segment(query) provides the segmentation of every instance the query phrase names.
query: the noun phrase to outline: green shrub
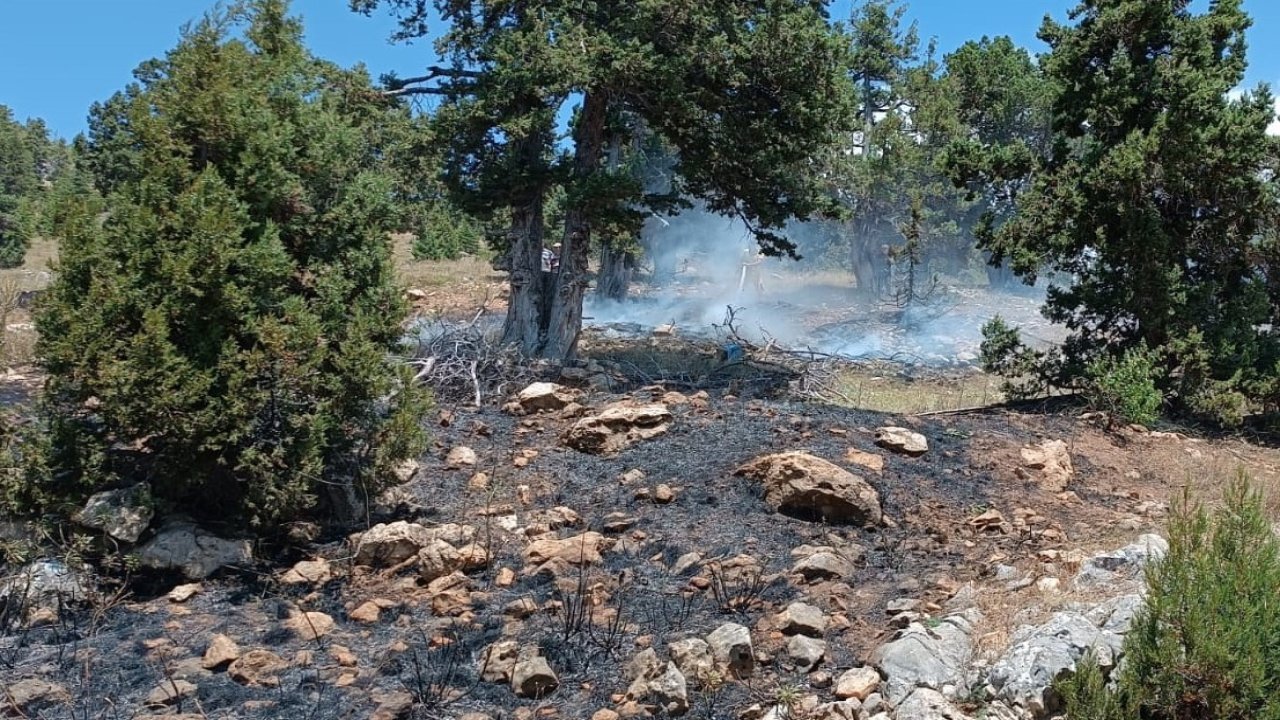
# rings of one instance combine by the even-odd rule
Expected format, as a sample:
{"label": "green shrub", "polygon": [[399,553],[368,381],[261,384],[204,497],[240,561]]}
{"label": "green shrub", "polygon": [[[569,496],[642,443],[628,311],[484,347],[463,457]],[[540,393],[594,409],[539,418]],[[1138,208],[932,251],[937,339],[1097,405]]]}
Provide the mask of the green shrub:
{"label": "green shrub", "polygon": [[1124,661],[1112,688],[1108,688],[1096,663],[1083,662],[1075,675],[1059,686],[1070,720],[1181,720],[1188,717],[1207,720],[1249,720],[1280,717],[1280,597],[1280,545],[1264,512],[1261,496],[1250,488],[1249,478],[1240,472],[1225,491],[1223,508],[1211,517],[1201,506],[1191,508],[1185,499],[1173,514],[1169,530],[1169,555],[1149,568],[1147,578],[1149,589],[1144,609],[1138,614],[1124,644]]}
{"label": "green shrub", "polygon": [[[379,154],[360,125],[392,111],[361,72],[341,70],[308,55],[283,0],[257,0],[192,26],[175,50],[138,70],[139,84],[94,108],[85,152],[100,188],[109,190],[103,222],[93,206],[71,197],[59,210],[60,270],[37,315],[41,359],[50,376],[45,396],[54,437],[47,485],[24,495],[31,512],[125,480],[148,479],[160,504],[188,513],[266,528],[318,506],[348,514],[392,475],[393,465],[421,449],[424,397],[404,372],[395,371],[387,359],[400,348],[405,307],[393,280],[388,234],[395,216],[389,180],[378,170]],[[234,19],[247,18],[241,40]]]}
{"label": "green shrub", "polygon": [[1095,359],[1088,365],[1086,373],[1086,396],[1093,407],[1131,423],[1150,424],[1158,419],[1163,400],[1163,396],[1156,383],[1158,372],[1152,353],[1140,348],[1129,349],[1120,359],[1108,357]]}

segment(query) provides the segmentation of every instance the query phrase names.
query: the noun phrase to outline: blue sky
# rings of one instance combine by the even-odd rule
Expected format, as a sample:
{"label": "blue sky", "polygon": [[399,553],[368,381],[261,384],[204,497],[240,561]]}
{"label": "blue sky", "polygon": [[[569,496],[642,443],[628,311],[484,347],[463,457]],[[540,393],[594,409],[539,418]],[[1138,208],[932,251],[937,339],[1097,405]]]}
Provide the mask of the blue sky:
{"label": "blue sky", "polygon": [[[177,43],[180,25],[210,8],[213,0],[4,0],[0,16],[0,104],[9,106],[18,118],[43,117],[55,133],[67,138],[84,129],[87,110],[92,102],[105,99],[131,81],[131,72],[141,61],[161,55]],[[304,17],[308,42],[317,55],[347,66],[363,61],[375,75],[392,70],[408,75],[430,62],[431,48],[425,43],[408,47],[391,45],[387,40],[394,23],[383,13],[371,19],[349,12],[346,0],[293,0],[293,10]],[[969,39],[1006,34],[1036,51],[1042,48],[1034,36],[1046,12],[1062,20],[1072,0],[915,0],[909,3],[909,17],[918,22],[922,39],[936,37],[943,53]],[[1280,86],[1280,1],[1276,0],[1244,0],[1244,5],[1256,21],[1250,36],[1251,66],[1247,86],[1264,81]],[[833,2],[833,18],[847,18],[851,0]]]}

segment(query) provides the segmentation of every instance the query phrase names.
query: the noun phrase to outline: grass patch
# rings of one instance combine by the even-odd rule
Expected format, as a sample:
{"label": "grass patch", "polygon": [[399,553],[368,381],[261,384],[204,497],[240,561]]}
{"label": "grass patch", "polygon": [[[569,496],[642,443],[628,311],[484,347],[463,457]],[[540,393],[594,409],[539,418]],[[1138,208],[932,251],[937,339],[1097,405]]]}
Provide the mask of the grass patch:
{"label": "grass patch", "polygon": [[955,410],[998,403],[1006,400],[1000,389],[1000,379],[980,372],[947,374],[943,373],[923,377],[905,376],[888,366],[873,366],[846,367],[840,371],[833,386],[836,392],[832,400],[835,404],[865,410],[897,414],[913,414]]}

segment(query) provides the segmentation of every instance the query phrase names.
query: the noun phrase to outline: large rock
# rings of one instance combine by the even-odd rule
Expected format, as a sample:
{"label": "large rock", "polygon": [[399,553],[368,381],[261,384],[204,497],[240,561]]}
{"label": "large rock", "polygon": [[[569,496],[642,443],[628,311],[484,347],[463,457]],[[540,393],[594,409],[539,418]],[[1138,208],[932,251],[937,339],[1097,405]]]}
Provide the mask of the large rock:
{"label": "large rock", "polygon": [[36,609],[47,608],[55,611],[62,606],[83,602],[88,596],[91,587],[84,576],[60,560],[44,559],[32,562],[22,568],[12,577],[0,580],[0,606],[7,606],[16,611],[14,617],[26,616]]}
{"label": "large rock", "polygon": [[597,532],[592,531],[561,539],[544,539],[533,542],[525,550],[525,559],[530,566],[538,566],[554,561],[575,565],[600,563],[602,559],[601,552],[612,543]]}
{"label": "large rock", "polygon": [[554,383],[544,382],[538,382],[530,385],[523,390],[511,401],[504,406],[504,410],[513,414],[524,415],[546,411],[558,411],[577,401],[582,393]]}
{"label": "large rock", "polygon": [[1115,664],[1123,643],[1123,635],[1100,629],[1082,613],[1056,612],[1044,625],[1022,627],[1012,636],[1009,650],[992,666],[987,680],[995,689],[998,697],[1024,708],[1039,718],[1059,710],[1060,701],[1052,686],[1058,680],[1073,672],[1078,661],[1088,652],[1092,652],[1105,671]]}
{"label": "large rock", "polygon": [[826,654],[827,646],[826,641],[802,635],[796,635],[789,638],[787,645],[788,658],[801,670],[807,672],[812,670],[818,666]]}
{"label": "large rock", "polygon": [[684,715],[689,709],[689,704],[686,678],[674,662],[662,663],[652,648],[648,648],[637,655],[627,666],[624,674],[629,683],[627,699],[659,707],[664,715],[671,716]]}
{"label": "large rock", "polygon": [[776,618],[776,625],[781,632],[786,635],[803,635],[815,638],[821,638],[826,631],[827,619],[824,613],[818,608],[803,602],[796,601],[787,606]]}
{"label": "large rock", "polygon": [[12,711],[15,717],[44,717],[36,714],[44,708],[62,705],[71,701],[71,697],[64,687],[58,684],[37,678],[29,678],[8,683],[0,693],[0,710]]}
{"label": "large rock", "polygon": [[788,452],[760,457],[737,469],[734,474],[755,480],[764,484],[764,501],[775,511],[804,519],[818,520],[829,523],[874,526],[882,523],[883,517],[878,494],[865,480],[830,462],[802,452]]}
{"label": "large rock", "polygon": [[583,418],[573,425],[564,436],[564,444],[582,452],[601,455],[612,455],[638,442],[662,435],[668,430],[673,418],[668,408],[661,403],[638,405],[627,402],[608,405],[598,414]]}
{"label": "large rock", "polygon": [[732,677],[749,677],[754,671],[755,661],[754,651],[749,630],[744,626],[733,623],[725,623],[708,635],[706,640],[717,663],[725,668]]}
{"label": "large rock", "polygon": [[1117,550],[1101,553],[1086,560],[1082,565],[1074,581],[1077,587],[1087,588],[1112,585],[1125,581],[1135,581],[1140,579],[1145,568],[1152,562],[1163,558],[1168,551],[1168,542],[1161,536],[1154,534],[1147,534],[1139,537],[1137,541]]}
{"label": "large rock", "polygon": [[246,540],[231,540],[218,537],[187,521],[175,521],[166,525],[149,541],[139,548],[137,554],[142,565],[153,569],[180,570],[190,579],[204,579],[224,566],[249,564],[252,560],[252,544]]}
{"label": "large rock", "polygon": [[464,567],[464,560],[456,548],[443,540],[437,538],[427,545],[419,550],[417,556],[420,576],[424,582],[428,583],[438,578],[446,576]]}
{"label": "large rock", "polygon": [[875,445],[891,451],[913,457],[924,455],[928,450],[928,442],[924,435],[906,428],[891,426],[878,428],[875,432]]}
{"label": "large rock", "polygon": [[709,645],[703,640],[698,638],[690,638],[674,642],[669,645],[669,651],[672,659],[685,677],[696,686],[700,686],[710,679],[715,671],[715,661]]}
{"label": "large rock", "polygon": [[923,687],[941,691],[944,686],[958,684],[971,663],[973,651],[972,633],[974,624],[981,616],[975,609],[946,617],[934,627],[912,622],[895,640],[880,647],[873,653],[873,661],[884,677],[882,691],[892,704],[900,703],[917,688]]}
{"label": "large rock", "polygon": [[96,493],[89,498],[84,508],[75,515],[75,520],[86,527],[102,531],[113,538],[128,543],[135,543],[148,527],[154,515],[149,488],[144,482],[133,486]]}
{"label": "large rock", "polygon": [[1061,440],[1044,441],[1036,446],[1021,449],[1022,460],[1026,468],[1039,471],[1041,484],[1048,492],[1063,492],[1075,474],[1067,444]]}

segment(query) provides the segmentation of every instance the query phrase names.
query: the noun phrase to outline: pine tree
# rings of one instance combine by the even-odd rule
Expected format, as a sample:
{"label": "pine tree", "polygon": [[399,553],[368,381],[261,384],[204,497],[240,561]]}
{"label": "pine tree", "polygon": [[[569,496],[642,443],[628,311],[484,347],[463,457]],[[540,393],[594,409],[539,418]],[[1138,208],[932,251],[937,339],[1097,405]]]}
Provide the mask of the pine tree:
{"label": "pine tree", "polygon": [[365,126],[396,110],[360,72],[345,71],[309,56],[285,0],[253,0],[193,24],[173,51],[137,70],[138,83],[93,109],[90,132],[82,146],[97,183],[107,195],[105,223],[75,203],[63,213],[59,272],[38,319],[41,358],[51,378],[45,395],[55,446],[47,497],[70,499],[115,483],[147,479],[160,502],[189,513],[265,527],[318,506],[348,514],[420,447],[422,396],[387,360],[400,347],[404,303],[394,284],[387,237],[395,216],[392,188]]}
{"label": "pine tree", "polygon": [[1265,87],[1233,97],[1246,69],[1245,32],[1251,22],[1238,0],[1219,0],[1198,14],[1187,0],[1154,3],[1143,0],[1089,0],[1070,12],[1071,26],[1047,19],[1039,35],[1052,49],[1043,59],[1044,74],[1059,90],[1053,105],[1053,141],[1050,155],[1018,202],[1018,214],[998,228],[986,243],[997,261],[1007,260],[1026,281],[1034,280],[1043,267],[1075,277],[1071,286],[1051,289],[1046,315],[1071,329],[1058,380],[1072,385],[1096,355],[1118,356],[1141,344],[1161,354],[1164,386],[1181,407],[1229,421],[1238,420],[1247,399],[1266,399],[1273,394],[1278,347],[1269,329],[1278,306],[1267,284],[1273,273],[1276,194],[1268,167],[1275,152],[1265,130],[1274,117],[1271,94]]}

